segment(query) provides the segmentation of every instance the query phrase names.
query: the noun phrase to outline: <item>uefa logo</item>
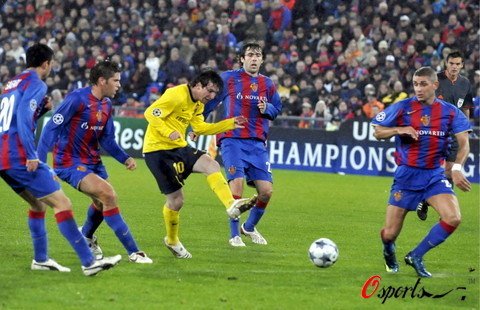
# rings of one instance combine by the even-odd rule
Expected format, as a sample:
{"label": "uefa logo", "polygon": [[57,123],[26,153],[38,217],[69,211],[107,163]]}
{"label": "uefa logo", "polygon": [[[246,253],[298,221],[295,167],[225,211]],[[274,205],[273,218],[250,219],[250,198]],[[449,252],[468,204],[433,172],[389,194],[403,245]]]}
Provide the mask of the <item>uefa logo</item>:
{"label": "uefa logo", "polygon": [[54,116],[53,114],[52,121],[57,125],[59,125],[63,123],[64,119],[63,115],[59,114],[55,114]]}

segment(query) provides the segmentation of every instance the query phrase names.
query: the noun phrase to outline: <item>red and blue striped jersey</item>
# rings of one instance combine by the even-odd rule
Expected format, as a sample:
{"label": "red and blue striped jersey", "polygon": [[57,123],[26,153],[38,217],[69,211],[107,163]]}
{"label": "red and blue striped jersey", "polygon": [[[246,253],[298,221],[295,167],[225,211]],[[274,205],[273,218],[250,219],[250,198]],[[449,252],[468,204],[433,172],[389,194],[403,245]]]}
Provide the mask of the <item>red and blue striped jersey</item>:
{"label": "red and blue striped jersey", "polygon": [[122,150],[115,140],[115,133],[112,115],[112,105],[109,98],[98,99],[91,93],[91,87],[87,87],[78,89],[68,95],[45,126],[42,132],[38,147],[39,160],[46,161],[48,151],[54,146],[53,152],[54,168],[64,168],[79,164],[94,165],[101,163],[100,150],[100,146],[117,160],[123,164],[130,156]]}
{"label": "red and blue striped jersey", "polygon": [[462,132],[471,131],[471,127],[467,118],[458,108],[447,102],[436,98],[432,105],[423,105],[418,101],[417,97],[413,97],[398,102],[390,106],[376,116],[372,121],[372,125],[378,125],[386,127],[400,127],[411,126],[418,132],[419,136],[417,141],[407,135],[395,135],[396,146],[395,159],[397,165],[405,165],[413,167],[430,169],[441,167],[448,153],[449,144],[451,143],[450,132],[457,134]]}
{"label": "red and blue striped jersey", "polygon": [[[223,138],[248,138],[257,139],[263,141],[267,140],[269,125],[269,121],[275,119],[282,109],[282,103],[279,95],[273,82],[270,78],[260,74],[256,77],[248,75],[243,68],[238,70],[227,71],[221,74],[224,84],[223,89],[216,98],[210,101],[205,106],[204,113],[205,119],[213,109],[215,109],[220,102],[223,102],[223,108],[224,112],[222,120],[242,115],[249,120],[245,125],[245,128],[234,129],[218,135],[219,144]],[[257,106],[261,99],[267,103],[267,107],[264,114],[261,114]]]}
{"label": "red and blue striped jersey", "polygon": [[37,120],[45,111],[44,106],[46,101],[44,100],[47,90],[47,85],[40,78],[35,70],[26,70],[8,81],[0,98],[0,170],[4,170],[12,168],[26,165],[26,160],[34,160],[38,159],[35,144],[35,130],[37,126]]}

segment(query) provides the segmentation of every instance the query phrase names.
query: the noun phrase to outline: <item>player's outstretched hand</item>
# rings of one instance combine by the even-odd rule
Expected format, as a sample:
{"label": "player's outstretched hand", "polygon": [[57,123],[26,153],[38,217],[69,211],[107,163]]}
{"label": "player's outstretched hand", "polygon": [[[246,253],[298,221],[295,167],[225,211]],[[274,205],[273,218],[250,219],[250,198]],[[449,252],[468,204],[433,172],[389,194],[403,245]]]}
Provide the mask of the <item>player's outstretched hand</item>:
{"label": "player's outstretched hand", "polygon": [[236,116],[238,117],[234,117],[235,128],[244,128],[243,124],[247,122],[247,119],[243,116]]}
{"label": "player's outstretched hand", "polygon": [[471,184],[466,178],[461,171],[456,170],[452,170],[451,172],[452,178],[454,185],[458,187],[460,189],[465,192],[467,192],[471,190]]}
{"label": "player's outstretched hand", "polygon": [[135,170],[137,166],[136,165],[136,161],[131,157],[130,157],[125,161],[125,165],[128,171],[129,170]]}

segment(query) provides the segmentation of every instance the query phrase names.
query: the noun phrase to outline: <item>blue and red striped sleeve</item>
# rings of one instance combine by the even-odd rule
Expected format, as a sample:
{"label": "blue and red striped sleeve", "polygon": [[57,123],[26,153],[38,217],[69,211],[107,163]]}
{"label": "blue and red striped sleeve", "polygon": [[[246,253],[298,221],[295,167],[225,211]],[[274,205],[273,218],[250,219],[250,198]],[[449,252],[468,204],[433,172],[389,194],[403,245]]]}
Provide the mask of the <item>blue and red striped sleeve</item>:
{"label": "blue and red striped sleeve", "polygon": [[[66,96],[66,97],[62,103],[57,109],[54,115],[52,116],[43,129],[38,145],[38,153],[41,161],[46,162],[48,151],[56,144],[62,133],[64,131],[68,133],[68,137],[66,143],[62,143],[55,145],[54,154],[55,161],[58,162],[57,157],[65,152],[69,152],[73,148],[73,144],[76,128],[72,128],[72,123],[71,121],[77,111],[81,108],[82,104],[78,98],[79,96],[77,92],[73,92]],[[62,158],[61,162],[70,162],[69,154],[64,158]],[[61,144],[65,144],[64,149],[63,150]],[[74,120],[73,123],[78,123],[78,120]]]}

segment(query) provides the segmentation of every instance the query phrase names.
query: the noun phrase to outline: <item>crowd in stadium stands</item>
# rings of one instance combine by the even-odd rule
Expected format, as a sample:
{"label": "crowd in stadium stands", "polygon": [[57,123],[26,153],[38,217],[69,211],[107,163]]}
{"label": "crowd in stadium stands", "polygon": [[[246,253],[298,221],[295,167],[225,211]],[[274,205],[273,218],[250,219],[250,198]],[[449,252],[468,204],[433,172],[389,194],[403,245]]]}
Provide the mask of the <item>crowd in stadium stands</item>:
{"label": "crowd in stadium stands", "polygon": [[122,70],[121,78],[122,92],[114,100],[114,104],[126,106],[119,115],[137,116],[135,108],[146,107],[159,97],[166,88],[183,83],[206,67],[221,71],[238,67],[236,52],[245,40],[256,40],[265,46],[264,64],[261,72],[274,80],[283,99],[283,116],[309,115],[325,121],[297,122],[299,126],[307,128],[335,128],[335,124],[360,115],[371,117],[389,105],[413,94],[411,82],[413,73],[420,66],[430,66],[439,71],[444,70],[444,59],[450,51],[457,49],[467,55],[463,73],[472,82],[476,109],[470,114],[478,127],[480,92],[480,57],[479,34],[480,7],[477,1],[443,0],[372,0],[368,1],[312,0],[125,0],[6,0],[1,9],[0,38],[0,86],[24,69],[25,49],[35,42],[46,43],[54,49],[56,61],[48,81],[49,91],[57,105],[65,94],[87,84],[90,69],[97,60],[108,58],[121,64]]}

